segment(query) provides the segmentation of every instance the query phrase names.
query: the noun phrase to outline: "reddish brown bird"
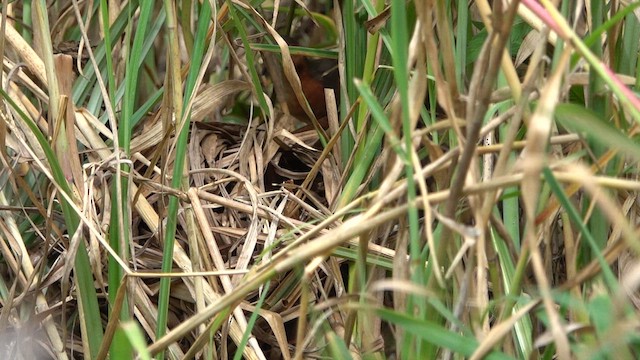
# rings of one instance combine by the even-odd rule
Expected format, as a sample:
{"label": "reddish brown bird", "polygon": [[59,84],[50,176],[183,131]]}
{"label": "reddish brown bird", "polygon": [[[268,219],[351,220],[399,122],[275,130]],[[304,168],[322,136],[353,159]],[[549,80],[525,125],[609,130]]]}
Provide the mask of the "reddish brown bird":
{"label": "reddish brown bird", "polygon": [[[327,89],[333,89],[338,97],[339,85],[339,77],[336,60],[330,59],[311,59],[301,56],[295,56],[293,60],[300,79],[303,91],[307,100],[317,119],[325,117],[327,113],[324,90]],[[288,96],[286,101],[290,112],[292,115],[304,121],[307,121],[307,115],[294,96]]]}
{"label": "reddish brown bird", "polygon": [[[336,97],[339,98],[339,76],[337,68],[337,61],[333,59],[313,59],[303,56],[297,55],[292,57],[297,72],[301,82],[302,89],[313,112],[324,128],[327,121],[320,121],[325,118],[327,112],[324,92],[325,88],[332,89],[336,92]],[[264,54],[263,57],[273,82],[275,94],[279,102],[288,109],[288,113],[300,120],[307,123],[312,123],[299,103],[295,93],[284,75],[281,60],[270,54]]]}

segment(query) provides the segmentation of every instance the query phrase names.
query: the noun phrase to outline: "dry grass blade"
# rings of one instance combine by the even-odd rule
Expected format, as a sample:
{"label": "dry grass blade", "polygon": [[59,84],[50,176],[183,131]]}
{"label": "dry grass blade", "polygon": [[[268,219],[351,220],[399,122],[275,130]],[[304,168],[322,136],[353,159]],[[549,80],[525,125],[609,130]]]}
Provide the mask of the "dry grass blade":
{"label": "dry grass blade", "polygon": [[[191,200],[196,217],[201,231],[213,260],[216,269],[220,271],[226,268],[221,254],[211,233],[208,229],[209,227],[198,197],[197,196],[197,191],[193,188],[188,191],[189,197]],[[242,331],[246,331],[247,322],[241,309],[237,307],[234,313],[235,317]],[[227,294],[234,292],[234,286],[230,276],[222,276],[221,280],[224,290]],[[255,339],[252,340],[255,344]]]}
{"label": "dry grass blade", "polygon": [[470,358],[470,360],[476,360],[484,358],[490,350],[492,348],[500,342],[512,330],[515,323],[525,315],[539,305],[539,301],[535,300],[522,307],[508,319],[493,327],[489,333],[487,333],[484,339]]}
{"label": "dry grass blade", "polygon": [[522,165],[525,178],[522,183],[523,193],[523,199],[527,216],[527,230],[525,234],[528,247],[531,252],[531,258],[535,275],[540,286],[544,305],[550,320],[551,328],[558,350],[560,358],[567,359],[571,358],[568,340],[561,324],[560,317],[551,298],[550,283],[545,274],[535,232],[535,214],[540,186],[540,175],[545,159],[545,148],[550,134],[553,112],[559,98],[562,77],[570,57],[570,50],[565,50],[557,68],[544,90],[541,97],[540,103],[530,122],[531,126],[527,136],[527,145],[525,146]]}
{"label": "dry grass blade", "polygon": [[15,29],[12,25],[7,25],[4,34],[5,38],[12,47],[18,54],[23,62],[27,65],[30,71],[43,83],[45,87],[48,87],[48,80],[47,78],[44,64],[41,58],[37,55],[33,49]]}

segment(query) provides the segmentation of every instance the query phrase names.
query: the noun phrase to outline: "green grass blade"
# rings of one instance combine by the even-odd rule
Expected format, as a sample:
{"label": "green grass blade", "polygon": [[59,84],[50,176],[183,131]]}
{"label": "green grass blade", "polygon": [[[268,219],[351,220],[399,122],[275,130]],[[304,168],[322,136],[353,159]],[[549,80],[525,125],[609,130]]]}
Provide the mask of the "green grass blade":
{"label": "green grass blade", "polygon": [[251,335],[252,330],[259,315],[260,310],[263,308],[264,301],[268,293],[270,287],[270,283],[266,282],[264,287],[261,291],[261,295],[249,320],[247,324],[247,327],[239,344],[238,343],[238,348],[234,356],[234,360],[240,360],[246,346]]}
{"label": "green grass blade", "polygon": [[[184,113],[191,96],[195,92],[200,68],[207,44],[206,39],[211,17],[212,9],[209,2],[205,0],[200,8],[199,18],[196,31],[194,52],[191,57],[191,62],[186,83],[180,125],[176,127],[177,137],[175,156],[171,186],[177,190],[186,185],[183,181],[183,173],[187,156],[187,143],[190,127],[190,114]],[[165,231],[162,267],[162,272],[170,272],[173,264],[173,253],[178,217],[179,199],[175,196],[170,196],[167,213],[167,223]],[[158,305],[157,336],[161,337],[166,331],[171,281],[171,278],[161,278]],[[161,353],[157,356],[161,358],[165,355]]]}
{"label": "green grass blade", "polygon": [[[449,349],[463,356],[468,357],[472,355],[478,346],[478,342],[472,337],[466,337],[450,331],[440,325],[405,314],[396,312],[388,309],[377,309],[376,314],[385,320],[397,325],[414,336],[439,347]],[[494,351],[486,356],[486,359],[499,360],[511,358],[500,352]]]}
{"label": "green grass blade", "polygon": [[145,360],[151,360],[151,356],[147,348],[147,344],[145,340],[145,335],[142,331],[139,324],[135,322],[131,321],[127,321],[122,323],[120,327],[124,333],[130,345],[137,353],[139,358]]}
{"label": "green grass blade", "polygon": [[[74,261],[74,272],[77,282],[77,294],[83,314],[81,318],[85,321],[86,337],[89,343],[90,357],[95,358],[102,342],[103,328],[100,314],[100,310],[94,285],[94,280],[87,250],[85,246],[79,246]],[[54,151],[38,127],[16,104],[2,88],[0,93],[6,102],[10,105],[20,118],[30,129],[45,153],[54,181],[59,187],[70,199],[75,199]],[[65,197],[60,196],[60,203],[68,233],[71,237],[78,230],[80,223],[79,216]]]}
{"label": "green grass blade", "polygon": [[619,288],[615,277],[608,265],[597,242],[594,238],[592,234],[582,220],[577,210],[566,195],[550,169],[546,166],[543,170],[543,174],[545,179],[550,186],[553,192],[569,215],[571,219],[580,230],[582,235],[586,240],[594,255],[596,260],[601,268],[604,280],[607,285],[612,291],[616,291]]}

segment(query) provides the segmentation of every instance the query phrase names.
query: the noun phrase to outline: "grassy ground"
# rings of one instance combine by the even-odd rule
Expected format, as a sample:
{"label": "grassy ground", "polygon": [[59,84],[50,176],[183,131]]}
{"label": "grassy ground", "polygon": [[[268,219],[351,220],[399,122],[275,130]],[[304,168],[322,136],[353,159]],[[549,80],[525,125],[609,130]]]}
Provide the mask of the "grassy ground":
{"label": "grassy ground", "polygon": [[2,358],[73,358],[326,359],[635,358],[640,357],[638,191],[640,101],[638,97],[640,1],[341,0],[273,1],[2,1],[2,5],[0,145],[0,304],[0,353]]}

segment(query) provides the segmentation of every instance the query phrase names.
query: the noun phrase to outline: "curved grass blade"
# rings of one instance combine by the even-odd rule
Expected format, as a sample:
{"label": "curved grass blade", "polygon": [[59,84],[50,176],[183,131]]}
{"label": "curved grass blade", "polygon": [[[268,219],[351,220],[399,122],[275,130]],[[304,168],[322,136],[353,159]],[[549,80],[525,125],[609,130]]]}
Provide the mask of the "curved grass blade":
{"label": "curved grass blade", "polygon": [[[85,322],[83,328],[86,332],[91,358],[95,358],[102,342],[103,330],[99,306],[95,289],[90,262],[86,247],[79,245],[74,262],[74,272],[77,282],[77,292],[82,311],[81,320]],[[38,127],[17,105],[4,90],[0,88],[0,93],[13,109],[30,129],[38,141],[44,152],[53,177],[57,185],[69,198],[73,199],[74,195],[55,154],[45,136]],[[65,197],[60,196],[60,203],[67,228],[68,234],[74,235],[80,226],[80,218]]]}

